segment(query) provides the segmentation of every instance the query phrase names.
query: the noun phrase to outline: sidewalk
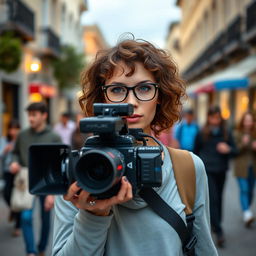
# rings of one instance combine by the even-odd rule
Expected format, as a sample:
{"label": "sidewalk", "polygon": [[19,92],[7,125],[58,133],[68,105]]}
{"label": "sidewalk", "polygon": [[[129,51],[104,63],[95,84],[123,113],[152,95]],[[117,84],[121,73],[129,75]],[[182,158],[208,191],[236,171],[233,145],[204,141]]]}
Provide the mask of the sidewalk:
{"label": "sidewalk", "polygon": [[[12,234],[13,226],[14,224],[8,222],[8,210],[2,197],[2,195],[0,192],[0,255],[3,256],[24,256],[26,255],[25,250],[25,246],[24,244],[22,235],[18,237],[12,237],[11,232]],[[34,213],[35,219],[34,217],[35,235],[36,241],[38,241],[39,232],[40,228],[39,217],[39,204],[37,200]],[[47,249],[46,254],[46,256],[50,256],[51,254],[50,248],[51,248],[52,239],[50,238]]]}
{"label": "sidewalk", "polygon": [[[227,177],[227,181],[225,189],[224,204],[223,206],[224,212],[223,226],[226,238],[226,248],[219,250],[219,256],[256,256],[256,220],[250,229],[245,228],[243,223],[241,209],[240,210],[238,191],[238,186],[231,170],[229,172]],[[256,215],[256,192],[254,189],[254,201],[252,207],[255,217]]]}

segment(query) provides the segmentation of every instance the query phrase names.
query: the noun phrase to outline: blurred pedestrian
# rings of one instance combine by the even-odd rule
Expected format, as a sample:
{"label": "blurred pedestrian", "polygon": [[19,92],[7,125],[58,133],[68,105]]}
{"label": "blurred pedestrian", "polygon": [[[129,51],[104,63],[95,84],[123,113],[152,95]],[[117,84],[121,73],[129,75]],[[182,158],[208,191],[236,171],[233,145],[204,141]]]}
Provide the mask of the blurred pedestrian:
{"label": "blurred pedestrian", "polygon": [[238,152],[234,162],[234,172],[238,182],[240,193],[240,200],[241,208],[243,212],[243,220],[246,227],[250,227],[254,219],[253,213],[250,208],[253,200],[253,196],[256,173],[256,126],[254,117],[252,113],[246,111],[243,115],[238,126],[238,128],[235,134],[235,140]]}
{"label": "blurred pedestrian", "polygon": [[169,147],[175,148],[179,148],[179,144],[175,138],[174,139],[173,130],[171,127],[169,130],[162,131],[158,136],[157,138],[165,145]]}
{"label": "blurred pedestrian", "polygon": [[[17,138],[13,152],[13,161],[10,166],[10,171],[14,174],[18,173],[22,167],[28,167],[28,149],[31,144],[40,143],[60,143],[61,141],[60,137],[51,131],[46,122],[48,114],[46,104],[42,102],[35,102],[37,103],[32,103],[26,108],[30,125],[30,127],[20,132]],[[41,235],[38,246],[35,245],[33,227],[33,209],[25,210],[21,212],[21,225],[25,243],[27,255],[34,256],[38,253],[38,255],[43,256],[46,248],[49,236],[50,226],[50,210],[53,206],[54,200],[54,196],[39,196],[40,203],[41,209]]]}
{"label": "blurred pedestrian", "polygon": [[210,205],[210,211],[212,231],[216,234],[217,242],[218,247],[224,247],[225,240],[222,225],[222,212],[223,190],[226,178],[226,173],[229,167],[229,161],[230,157],[236,151],[232,135],[228,130],[222,117],[220,108],[218,106],[214,106],[209,108],[207,116],[207,120],[205,126],[201,130],[196,137],[194,153],[201,157],[205,165],[208,178],[209,187]]}
{"label": "blurred pedestrian", "polygon": [[60,121],[54,126],[54,130],[61,138],[63,143],[69,145],[71,145],[71,137],[73,132],[76,128],[76,126],[75,122],[70,119],[70,114],[66,112],[63,112],[60,117]]}
{"label": "blurred pedestrian", "polygon": [[[12,191],[14,184],[14,180],[15,174],[11,173],[10,170],[10,166],[12,159],[12,154],[15,142],[17,137],[20,130],[20,125],[18,121],[14,119],[9,122],[7,131],[7,135],[4,139],[5,142],[0,151],[0,157],[2,161],[2,166],[4,179],[4,183],[3,196],[5,201],[10,208],[10,204]],[[20,234],[20,212],[14,212],[10,209],[9,217],[9,221],[15,220],[15,225],[14,229],[12,233],[13,236],[19,236]]]}
{"label": "blurred pedestrian", "polygon": [[184,111],[183,118],[180,124],[177,124],[174,134],[174,136],[177,141],[179,145],[179,148],[182,149],[186,150],[193,151],[196,136],[199,131],[199,127],[195,120],[194,115],[194,110],[189,108]]}

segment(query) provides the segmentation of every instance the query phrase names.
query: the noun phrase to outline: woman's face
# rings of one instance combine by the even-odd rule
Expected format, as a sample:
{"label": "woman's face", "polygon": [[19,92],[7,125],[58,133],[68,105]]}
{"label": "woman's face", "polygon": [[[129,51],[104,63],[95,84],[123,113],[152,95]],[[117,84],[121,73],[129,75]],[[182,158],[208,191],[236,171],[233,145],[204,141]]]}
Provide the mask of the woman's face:
{"label": "woman's face", "polygon": [[12,139],[16,139],[17,136],[20,130],[20,128],[15,127],[11,127],[9,130],[9,135],[10,135]]}
{"label": "woman's face", "polygon": [[250,129],[252,128],[254,124],[253,123],[253,118],[251,114],[246,114],[243,121],[243,127],[246,129]]}
{"label": "woman's face", "polygon": [[[125,100],[119,103],[131,103],[134,107],[134,114],[131,116],[126,118],[128,124],[128,128],[142,128],[145,133],[150,133],[150,125],[154,118],[156,112],[156,108],[158,101],[158,90],[155,96],[152,100],[148,101],[142,101],[136,98],[132,90],[130,90]],[[111,85],[115,84],[122,85],[129,87],[132,87],[139,84],[143,83],[156,83],[155,79],[152,73],[145,69],[141,63],[137,62],[135,64],[135,72],[130,76],[125,76],[131,71],[125,64],[121,62],[119,66],[114,70],[114,74],[110,79],[106,80],[106,85]],[[106,103],[114,103],[107,99],[105,94],[105,99]]]}
{"label": "woman's face", "polygon": [[222,121],[220,113],[215,113],[213,114],[208,116],[208,121],[209,125],[216,127],[218,127],[221,123],[221,119]]}

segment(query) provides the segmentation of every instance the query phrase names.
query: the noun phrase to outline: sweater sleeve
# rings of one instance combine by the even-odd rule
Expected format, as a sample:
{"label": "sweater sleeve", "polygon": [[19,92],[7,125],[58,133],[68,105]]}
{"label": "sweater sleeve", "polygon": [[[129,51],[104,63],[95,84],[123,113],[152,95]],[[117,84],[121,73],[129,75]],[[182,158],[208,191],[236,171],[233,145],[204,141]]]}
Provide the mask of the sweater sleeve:
{"label": "sweater sleeve", "polygon": [[73,204],[69,202],[64,200],[62,196],[58,196],[60,197],[56,197],[55,204],[55,217],[54,224],[53,241],[53,245],[52,256],[68,256],[72,255],[81,256],[99,256],[104,255],[105,241],[106,243],[108,230],[111,224],[111,221],[113,217],[113,213],[109,216],[104,217],[92,215],[92,214],[86,211],[77,209]]}
{"label": "sweater sleeve", "polygon": [[12,162],[18,162],[20,165],[20,142],[21,136],[20,133],[17,137],[16,142],[15,140],[14,148],[12,154]]}
{"label": "sweater sleeve", "polygon": [[208,183],[204,165],[201,159],[192,153],[195,166],[196,174],[196,197],[194,209],[195,221],[194,220],[193,232],[197,238],[197,243],[195,247],[195,255],[209,255],[213,256],[218,255],[217,251],[213,242],[211,235],[209,205],[209,198]]}

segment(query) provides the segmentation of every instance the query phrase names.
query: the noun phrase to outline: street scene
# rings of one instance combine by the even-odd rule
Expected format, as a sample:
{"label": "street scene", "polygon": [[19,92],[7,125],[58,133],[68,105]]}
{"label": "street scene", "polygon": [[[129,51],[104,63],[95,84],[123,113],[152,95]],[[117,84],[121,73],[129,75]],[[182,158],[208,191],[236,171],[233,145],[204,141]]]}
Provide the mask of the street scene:
{"label": "street scene", "polygon": [[256,202],[255,198],[256,164],[256,0],[127,0],[0,0],[0,252],[0,256],[117,255],[129,256],[133,255],[164,256],[184,254],[206,256],[254,256],[256,251]]}

